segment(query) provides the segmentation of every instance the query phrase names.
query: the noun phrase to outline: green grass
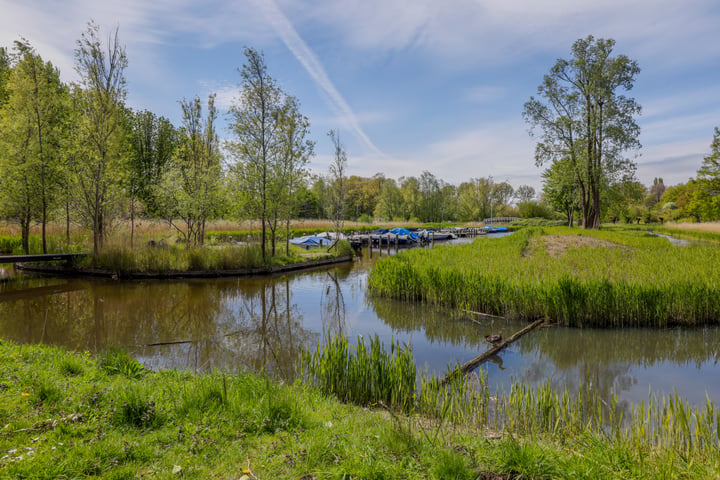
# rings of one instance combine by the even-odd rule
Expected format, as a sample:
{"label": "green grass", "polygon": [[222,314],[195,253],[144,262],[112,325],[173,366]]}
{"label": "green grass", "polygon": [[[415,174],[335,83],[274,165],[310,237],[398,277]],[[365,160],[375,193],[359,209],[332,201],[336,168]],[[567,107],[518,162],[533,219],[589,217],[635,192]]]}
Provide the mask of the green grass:
{"label": "green grass", "polygon": [[[500,239],[480,239],[469,245],[444,246],[428,250],[410,250],[378,262],[369,276],[369,289],[372,294],[413,301],[420,301],[511,317],[528,319],[547,318],[569,326],[625,327],[717,324],[720,318],[720,262],[720,247],[705,244],[677,248],[665,239],[642,231],[623,230],[603,231],[582,231],[556,227],[526,229]],[[557,256],[547,247],[550,236],[563,237],[572,243]],[[588,236],[600,245],[574,242]]]}
{"label": "green grass", "polygon": [[[288,256],[283,251],[263,262],[260,246],[254,245],[219,245],[193,249],[188,249],[180,245],[161,247],[144,246],[131,249],[124,247],[109,247],[102,250],[98,255],[88,257],[79,262],[79,267],[107,270],[122,276],[138,273],[154,273],[199,271],[214,272],[233,270],[248,270],[302,262],[309,260],[303,256],[307,251],[293,246]],[[342,241],[330,252],[323,250],[312,259],[337,257],[354,254],[348,242]]]}
{"label": "green grass", "polygon": [[[506,395],[476,397],[483,378],[472,388],[464,387],[465,413],[470,413],[479,402],[492,404],[492,414],[447,418],[448,406],[433,414],[381,408],[375,409],[344,404],[305,384],[283,385],[257,375],[216,372],[200,375],[174,371],[149,372],[139,377],[109,371],[108,366],[129,362],[119,351],[96,359],[86,354],[73,354],[48,346],[22,346],[0,341],[0,478],[241,478],[244,474],[251,478],[492,479],[496,478],[583,479],[717,478],[720,473],[720,450],[717,439],[720,417],[710,402],[704,409],[690,408],[678,397],[653,400],[636,407],[625,428],[609,428],[593,422],[597,414],[588,391],[579,400],[518,386]],[[375,357],[392,363],[397,355],[410,355],[403,346],[388,355]],[[421,405],[426,395],[419,386],[415,405]],[[449,396],[458,405],[457,392]],[[559,422],[555,414],[571,419]]]}
{"label": "green grass", "polygon": [[127,363],[117,352],[101,358],[66,352],[54,347],[17,345],[0,340],[0,478],[242,478],[384,479],[589,478],[717,478],[720,473],[720,449],[716,440],[720,417],[709,402],[705,409],[688,408],[681,399],[668,398],[637,406],[625,429],[603,429],[588,421],[591,402],[568,399],[568,413],[575,427],[555,426],[558,422],[542,408],[560,408],[550,394],[521,388],[507,395],[476,398],[474,388],[465,390],[467,413],[476,402],[489,402],[493,411],[486,422],[481,415],[454,420],[443,417],[347,405],[304,384],[284,385],[252,374],[215,372],[199,375],[175,371],[148,372],[140,377],[110,372],[106,366]]}

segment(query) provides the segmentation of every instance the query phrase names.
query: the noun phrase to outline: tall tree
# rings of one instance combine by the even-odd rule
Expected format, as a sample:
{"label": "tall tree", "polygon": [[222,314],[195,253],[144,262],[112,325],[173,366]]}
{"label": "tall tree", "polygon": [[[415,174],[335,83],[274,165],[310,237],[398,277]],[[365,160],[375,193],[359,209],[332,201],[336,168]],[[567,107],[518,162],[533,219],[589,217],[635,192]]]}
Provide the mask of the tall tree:
{"label": "tall tree", "polygon": [[165,170],[169,165],[180,138],[180,133],[167,118],[157,115],[152,112],[146,110],[138,112],[129,112],[129,133],[131,149],[129,179],[131,192],[137,199],[141,201],[146,212],[151,215],[157,214],[159,206],[155,197],[156,187],[159,183]]}
{"label": "tall tree", "polygon": [[[215,127],[217,112],[214,102],[215,96],[210,94],[207,105],[207,118],[203,119],[202,103],[198,97],[190,101],[182,101],[183,118],[178,145],[171,158],[169,167],[164,173],[157,196],[161,203],[163,213],[168,223],[182,235],[188,248],[196,247],[204,245],[206,221],[218,212],[221,202],[220,188],[222,179],[221,158],[218,138]],[[176,219],[182,219],[184,226],[177,225]]]}
{"label": "tall tree", "polygon": [[328,182],[328,210],[330,218],[335,227],[336,234],[339,235],[342,228],[345,217],[347,186],[347,157],[344,146],[340,139],[339,133],[334,130],[330,130],[328,134],[333,145],[333,160],[330,164]]}
{"label": "tall tree", "polygon": [[249,215],[260,219],[262,226],[261,248],[263,259],[267,259],[267,226],[274,199],[270,193],[278,147],[278,132],[284,95],[274,80],[268,73],[263,54],[251,48],[245,48],[246,63],[240,71],[242,80],[240,97],[230,109],[231,120],[230,127],[238,141],[228,144],[237,159],[234,169],[237,184],[236,193]]}
{"label": "tall tree", "polygon": [[374,216],[385,220],[392,221],[398,219],[406,220],[403,218],[404,208],[404,201],[401,192],[394,179],[385,179],[382,185],[379,199],[374,211]]}
{"label": "tall tree", "polygon": [[527,185],[522,185],[516,189],[514,193],[515,197],[519,203],[524,203],[534,201],[536,194],[534,187]]}
{"label": "tall tree", "polygon": [[45,63],[25,39],[15,42],[14,64],[6,83],[7,99],[0,107],[0,175],[6,215],[20,221],[23,250],[29,253],[29,229],[31,221],[37,219],[42,226],[42,252],[47,253],[46,227],[50,210],[54,205],[62,172],[60,145],[64,132],[67,108],[67,90],[60,80],[58,70],[49,62]]}
{"label": "tall tree", "polygon": [[7,99],[8,94],[6,88],[6,83],[9,76],[11,70],[11,66],[10,55],[5,47],[0,47],[0,107]]}
{"label": "tall tree", "polygon": [[79,40],[75,52],[76,70],[80,77],[81,88],[77,90],[79,113],[79,149],[83,154],[76,155],[72,164],[80,197],[80,207],[93,233],[93,249],[96,254],[102,246],[110,222],[117,213],[117,203],[122,195],[123,180],[127,171],[125,156],[127,150],[122,111],[126,94],[124,71],[128,63],[125,49],[120,43],[117,28],[108,38],[108,44],[104,46],[100,39],[99,27],[91,21]]}
{"label": "tall tree", "polygon": [[279,115],[277,160],[274,165],[275,169],[273,186],[274,206],[272,213],[272,255],[275,255],[276,231],[279,220],[284,220],[286,232],[285,252],[289,255],[290,221],[298,208],[296,194],[298,189],[303,186],[308,176],[307,165],[314,151],[314,143],[306,138],[309,134],[309,120],[300,113],[297,98],[288,95]]}
{"label": "tall tree", "polygon": [[581,203],[579,189],[579,183],[572,165],[572,160],[568,157],[554,161],[543,173],[543,199],[555,210],[561,212],[567,216],[569,226],[573,226],[575,212],[579,207]]}
{"label": "tall tree", "polygon": [[703,159],[703,163],[697,173],[697,185],[698,187],[693,196],[696,211],[696,215],[700,215],[705,220],[715,220],[720,219],[720,130],[716,127],[714,131],[714,136],[711,145],[711,153]]}
{"label": "tall tree", "polygon": [[536,161],[537,165],[567,159],[575,177],[582,203],[583,224],[585,228],[599,228],[601,211],[601,194],[609,176],[622,175],[622,171],[634,170],[634,163],[622,157],[625,151],[639,148],[639,128],[633,118],[640,113],[640,106],[633,100],[615,92],[619,90],[630,91],[640,70],[636,62],[624,55],[612,56],[615,41],[589,37],[575,41],[572,48],[573,57],[569,60],[559,59],[538,88],[538,95],[544,98],[544,102],[533,97],[525,105],[523,114],[531,129],[538,128],[542,131],[541,141],[536,145]]}

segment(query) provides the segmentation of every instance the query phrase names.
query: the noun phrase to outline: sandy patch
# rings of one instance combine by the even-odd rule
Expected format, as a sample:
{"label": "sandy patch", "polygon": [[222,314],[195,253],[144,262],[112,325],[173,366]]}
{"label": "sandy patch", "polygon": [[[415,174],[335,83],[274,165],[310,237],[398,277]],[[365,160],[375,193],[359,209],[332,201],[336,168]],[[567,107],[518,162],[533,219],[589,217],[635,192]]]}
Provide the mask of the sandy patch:
{"label": "sandy patch", "polygon": [[533,239],[524,253],[525,257],[533,254],[534,250],[543,245],[548,255],[555,257],[562,255],[568,248],[589,247],[620,248],[622,246],[616,243],[591,237],[584,236],[554,235],[550,235]]}

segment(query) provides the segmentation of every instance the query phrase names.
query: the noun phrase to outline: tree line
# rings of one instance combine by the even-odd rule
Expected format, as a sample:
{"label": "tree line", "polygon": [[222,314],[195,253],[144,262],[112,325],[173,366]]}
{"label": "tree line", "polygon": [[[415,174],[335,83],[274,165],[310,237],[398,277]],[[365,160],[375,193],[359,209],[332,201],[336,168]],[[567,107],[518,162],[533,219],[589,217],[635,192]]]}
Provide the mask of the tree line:
{"label": "tree line", "polygon": [[614,41],[588,37],[574,42],[571,60],[559,59],[525,106],[524,117],[538,138],[535,156],[537,166],[544,166],[542,193],[525,184],[515,189],[506,181],[496,182],[491,176],[473,178],[454,186],[426,170],[418,177],[386,178],[381,172],[369,178],[347,175],[347,155],[338,130],[327,133],[333,148],[333,161],[327,174],[310,175],[309,166],[316,144],[310,140],[310,122],[301,112],[299,100],[283,90],[269,73],[262,53],[246,47],[237,96],[228,113],[231,139],[221,144],[217,130],[218,113],[214,95],[181,100],[182,121],[179,126],[148,110],[134,111],[125,105],[127,90],[124,73],[129,63],[117,29],[102,42],[99,27],[91,21],[76,43],[75,68],[80,81],[65,85],[57,68],[42,58],[25,38],[15,42],[12,49],[0,48],[0,217],[19,223],[24,251],[28,252],[30,226],[40,224],[43,251],[47,252],[46,227],[49,221],[64,221],[68,243],[71,222],[80,224],[92,231],[94,251],[100,250],[113,224],[120,219],[130,219],[132,244],[136,217],[164,218],[189,247],[203,246],[207,222],[215,218],[260,219],[263,258],[276,254],[278,238],[288,238],[291,218],[329,218],[338,230],[346,220],[367,221],[469,222],[496,216],[559,218],[596,229],[601,221],[670,218],[719,219],[720,134],[716,128],[711,152],[693,180],[668,188],[659,177],[647,188],[635,179],[635,163],[624,154],[638,148],[639,129],[634,119],[641,107],[618,91],[629,91],[639,71],[638,63],[622,55],[613,56]]}

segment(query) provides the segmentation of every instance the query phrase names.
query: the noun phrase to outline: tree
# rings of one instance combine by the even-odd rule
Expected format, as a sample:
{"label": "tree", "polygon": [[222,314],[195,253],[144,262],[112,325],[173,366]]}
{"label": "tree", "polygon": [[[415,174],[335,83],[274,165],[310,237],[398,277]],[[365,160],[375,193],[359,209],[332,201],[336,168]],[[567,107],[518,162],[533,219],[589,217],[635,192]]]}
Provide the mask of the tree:
{"label": "tree", "polygon": [[347,180],[346,176],[347,164],[347,157],[344,146],[340,139],[339,133],[334,130],[330,130],[328,134],[333,145],[333,160],[330,165],[328,180],[328,209],[329,217],[335,227],[336,235],[340,233],[345,217],[345,200],[347,193]]}
{"label": "tree", "polygon": [[601,196],[603,187],[611,183],[607,179],[625,175],[622,172],[634,171],[634,163],[622,157],[625,151],[641,147],[638,140],[639,128],[633,119],[640,111],[639,105],[632,99],[615,93],[618,89],[631,90],[635,79],[640,70],[636,62],[624,55],[612,56],[615,40],[596,39],[589,37],[575,41],[572,48],[573,58],[569,60],[559,59],[538,88],[538,93],[546,102],[531,97],[525,105],[523,114],[532,129],[539,128],[542,132],[541,140],[536,147],[536,165],[540,165],[565,159],[577,185],[581,203],[584,228],[599,228],[601,211]]}
{"label": "tree", "polygon": [[274,171],[273,167],[278,151],[278,130],[283,101],[283,93],[269,73],[262,54],[251,48],[245,48],[246,63],[240,71],[242,81],[240,98],[232,105],[230,127],[237,137],[237,141],[228,144],[236,159],[234,173],[236,184],[236,198],[243,206],[248,214],[260,219],[262,226],[261,248],[263,260],[267,260],[267,226],[274,199],[270,194]]}
{"label": "tree", "polygon": [[78,143],[71,167],[75,175],[81,212],[88,222],[93,233],[93,248],[96,255],[102,246],[110,222],[118,213],[117,204],[123,193],[122,187],[127,168],[125,154],[127,150],[122,111],[126,94],[124,71],[128,63],[124,47],[120,43],[117,29],[109,37],[106,52],[99,37],[99,27],[91,21],[79,40],[75,52],[76,70],[80,77],[80,88],[76,90],[78,111]]}
{"label": "tree", "polygon": [[21,228],[21,239],[23,250],[29,254],[29,234],[30,222],[36,219],[41,223],[42,251],[47,254],[46,228],[50,210],[54,205],[62,173],[60,148],[67,114],[67,90],[60,80],[58,70],[49,62],[45,63],[25,39],[15,42],[14,64],[3,88],[7,93],[7,99],[0,107],[0,177],[3,209],[6,215],[19,221]]}
{"label": "tree", "polygon": [[697,215],[701,215],[704,220],[715,220],[720,219],[720,130],[716,126],[711,147],[711,154],[705,157],[701,166],[697,173],[697,181],[698,187],[694,195],[694,202],[696,206]]}
{"label": "tree", "polygon": [[404,220],[403,215],[404,207],[404,203],[402,194],[394,179],[385,179],[382,185],[380,195],[374,211],[374,216],[389,221],[400,219]]}
{"label": "tree", "polygon": [[[183,113],[183,124],[180,129],[180,139],[170,165],[163,177],[158,195],[162,202],[164,215],[169,224],[182,234],[188,248],[202,246],[204,242],[206,221],[218,211],[221,200],[220,191],[222,177],[221,160],[218,137],[215,128],[217,113],[214,103],[215,96],[210,94],[207,104],[207,117],[203,121],[202,104],[198,97],[190,101],[181,101]],[[175,223],[177,218],[184,220],[184,229]]]}
{"label": "tree", "polygon": [[564,159],[560,159],[551,163],[550,167],[545,170],[542,175],[543,179],[543,196],[545,201],[554,209],[566,215],[569,226],[573,226],[574,220],[574,212],[581,205],[581,200],[579,194],[578,183],[571,164],[571,160],[569,157]]}
{"label": "tree", "polygon": [[179,133],[168,119],[156,115],[152,112],[146,110],[138,112],[127,111],[129,125],[128,127],[131,150],[128,181],[128,187],[131,203],[131,221],[135,211],[134,203],[136,199],[142,202],[145,212],[150,215],[160,215],[160,207],[157,197],[157,188],[165,171],[169,165],[179,140]]}
{"label": "tree", "polygon": [[420,214],[422,195],[420,191],[420,183],[416,177],[401,177],[399,180],[400,188],[404,203],[403,219],[417,219]]}
{"label": "tree", "polygon": [[306,166],[314,152],[314,142],[307,139],[309,132],[309,120],[299,112],[299,105],[296,98],[287,95],[283,107],[280,111],[278,131],[279,137],[279,151],[274,173],[273,194],[275,198],[271,224],[272,238],[272,255],[275,255],[275,236],[278,220],[284,219],[286,231],[286,254],[289,255],[290,221],[298,209],[296,194],[298,189],[303,186],[308,174]]}
{"label": "tree", "polygon": [[10,57],[5,47],[0,47],[0,106],[2,106],[7,100],[8,95],[6,87],[6,83],[11,71],[11,64]]}
{"label": "tree", "polygon": [[441,191],[442,186],[440,181],[430,171],[423,171],[419,180],[419,188],[421,196],[418,212],[419,219],[424,222],[437,222],[441,221],[442,214]]}
{"label": "tree", "polygon": [[652,187],[650,189],[650,193],[653,195],[655,204],[659,203],[666,189],[662,178],[654,178]]}
{"label": "tree", "polygon": [[531,186],[527,185],[522,185],[516,189],[514,194],[516,199],[519,203],[525,203],[530,202],[534,200],[536,195],[535,189]]}

